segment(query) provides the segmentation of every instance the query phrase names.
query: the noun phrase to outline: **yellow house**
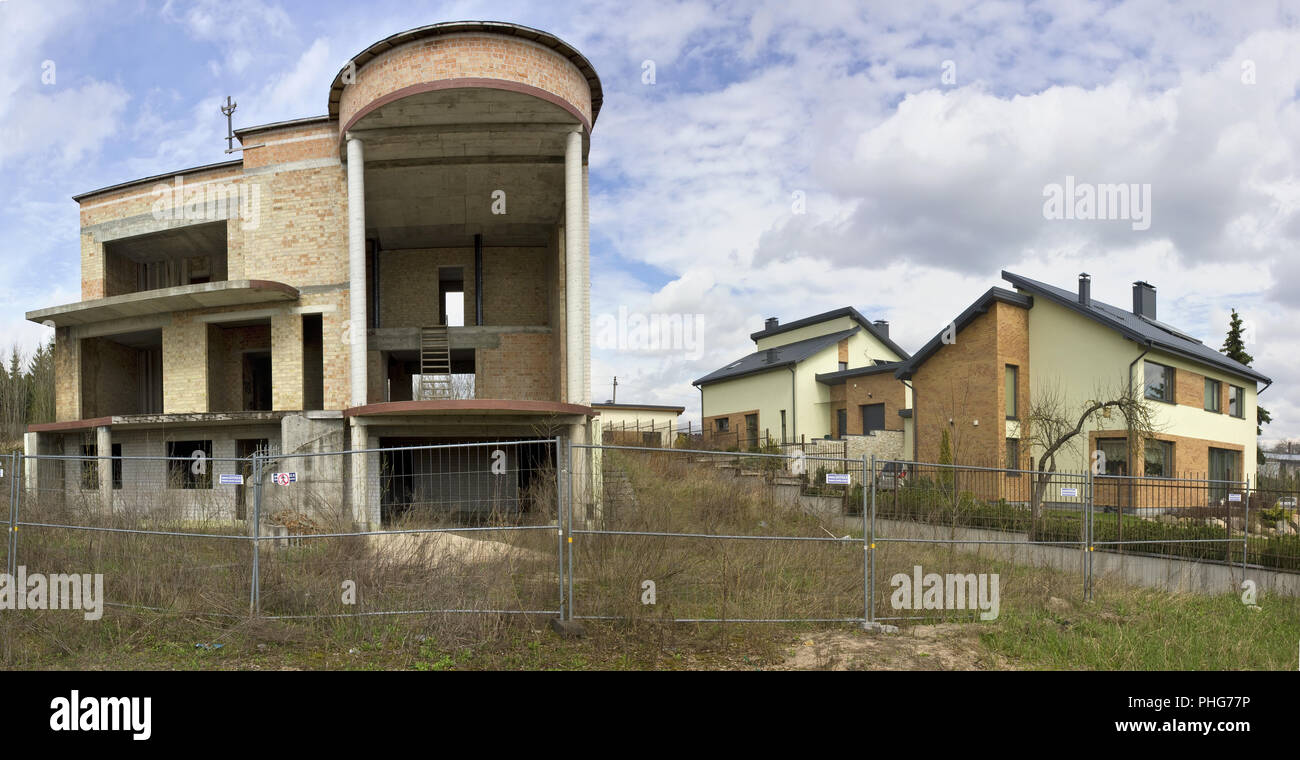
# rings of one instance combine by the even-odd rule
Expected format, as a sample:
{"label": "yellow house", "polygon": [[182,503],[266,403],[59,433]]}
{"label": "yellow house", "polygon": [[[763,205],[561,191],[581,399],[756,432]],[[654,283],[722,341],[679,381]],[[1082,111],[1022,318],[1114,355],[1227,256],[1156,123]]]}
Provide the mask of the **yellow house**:
{"label": "yellow house", "polygon": [[1256,399],[1259,383],[1270,384],[1272,380],[1157,318],[1155,287],[1141,280],[1133,284],[1133,308],[1125,309],[1092,299],[1089,275],[1080,275],[1077,291],[1065,290],[1005,271],[1001,274],[1016,290],[991,288],[897,370],[896,376],[912,388],[915,400],[910,423],[914,430],[910,460],[937,462],[944,429],[956,463],[1027,469],[1040,453],[1021,445],[1023,421],[1031,406],[1050,394],[1067,414],[1077,414],[1089,400],[1130,387],[1140,390],[1151,408],[1158,433],[1152,443],[1130,445],[1122,420],[1089,420],[1080,432],[1056,457],[1059,470],[1085,473],[1096,451],[1104,453],[1105,474],[1166,478],[1181,476],[1237,481],[1256,473]]}
{"label": "yellow house", "polygon": [[784,443],[822,438],[897,438],[897,448],[902,452],[903,420],[898,414],[911,405],[909,391],[892,374],[909,355],[890,339],[887,321],[871,321],[849,306],[781,325],[777,317],[766,319],[763,329],[750,335],[756,350],[693,382],[701,390],[702,428],[706,442],[728,443],[744,450],[768,439]]}

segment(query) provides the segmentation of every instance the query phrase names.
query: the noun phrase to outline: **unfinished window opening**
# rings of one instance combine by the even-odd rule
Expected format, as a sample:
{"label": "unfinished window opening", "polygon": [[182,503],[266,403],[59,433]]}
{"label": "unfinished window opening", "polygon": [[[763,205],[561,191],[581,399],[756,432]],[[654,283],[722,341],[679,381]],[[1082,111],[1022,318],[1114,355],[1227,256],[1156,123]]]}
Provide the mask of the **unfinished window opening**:
{"label": "unfinished window opening", "polygon": [[160,329],[80,339],[80,381],[82,401],[82,417],[87,418],[119,415],[160,413],[162,409],[162,335]]}
{"label": "unfinished window opening", "polygon": [[303,377],[304,387],[303,410],[320,410],[324,408],[323,395],[324,372],[323,365],[323,342],[322,337],[323,319],[321,314],[305,314],[303,318]]}
{"label": "unfinished window opening", "polygon": [[407,447],[465,443],[462,439],[421,438],[380,438],[380,448],[389,450],[380,453],[381,523],[386,528],[411,525],[477,525],[513,522],[554,499],[554,481],[544,475],[554,465],[553,444],[544,442],[477,447],[434,449],[412,449]]}
{"label": "unfinished window opening", "polygon": [[450,327],[465,327],[465,292],[463,267],[440,267],[438,271],[439,277],[439,288],[440,324]]}
{"label": "unfinished window opening", "polygon": [[167,446],[168,468],[168,489],[212,489],[212,440],[187,440],[185,441],[168,441]]}
{"label": "unfinished window opening", "polygon": [[256,351],[243,354],[243,395],[242,410],[247,411],[270,411],[272,407],[272,359],[270,351]]}
{"label": "unfinished window opening", "polygon": [[105,296],[113,296],[172,287],[224,281],[228,279],[227,221],[190,225],[159,232],[111,241],[104,244],[105,268]]}

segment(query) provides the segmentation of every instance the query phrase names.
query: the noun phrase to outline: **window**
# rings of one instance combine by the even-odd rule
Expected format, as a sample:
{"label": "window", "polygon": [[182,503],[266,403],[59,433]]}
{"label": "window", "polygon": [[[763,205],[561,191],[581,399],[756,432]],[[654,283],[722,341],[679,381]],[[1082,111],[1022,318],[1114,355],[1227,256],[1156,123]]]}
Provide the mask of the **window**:
{"label": "window", "polygon": [[[1019,469],[1021,464],[1020,459],[1020,440],[1015,438],[1006,438],[1006,460],[1005,467],[1009,469]],[[1007,476],[1014,477],[1019,477],[1021,473],[1017,472],[1009,472]]]}
{"label": "window", "polygon": [[885,412],[883,403],[862,405],[860,407],[862,423],[862,433],[865,435],[871,435],[873,431],[881,430],[885,430]]}
{"label": "window", "polygon": [[1127,475],[1127,441],[1123,438],[1098,439],[1097,446],[1102,455],[1104,466],[1104,475]]}
{"label": "window", "polygon": [[729,432],[729,418],[717,418],[715,422],[717,432]]}
{"label": "window", "polygon": [[781,443],[787,443],[787,438],[786,415],[786,410],[782,409],[780,412],[781,438]]}
{"label": "window", "polygon": [[86,458],[81,460],[80,477],[80,489],[85,490],[99,490],[99,477],[98,460],[93,458],[97,456],[96,446],[92,444],[82,444],[81,449],[81,456]]}
{"label": "window", "polygon": [[839,371],[846,371],[848,368],[848,363],[844,361],[838,362],[838,367]]}
{"label": "window", "polygon": [[112,488],[115,490],[121,490],[123,486],[123,471],[122,448],[121,444],[111,444],[111,454],[113,458],[111,466]]}
{"label": "window", "polygon": [[837,437],[842,438],[847,434],[847,409],[837,409]]}
{"label": "window", "polygon": [[1018,383],[1018,367],[1014,365],[1006,365],[1005,372],[1005,398],[1006,418],[1011,420],[1018,419],[1017,395]]}
{"label": "window", "polygon": [[1145,387],[1144,398],[1170,403],[1174,403],[1174,368],[1149,361],[1144,363]]}
{"label": "window", "polygon": [[1152,440],[1146,443],[1144,451],[1144,475],[1151,477],[1174,477],[1174,446],[1173,442]]}
{"label": "window", "polygon": [[1221,414],[1221,382],[1206,377],[1204,389],[1204,410]]}
{"label": "window", "polygon": [[173,441],[167,443],[168,469],[168,487],[186,489],[212,489],[212,464],[209,460],[212,456],[212,442],[208,440],[192,440],[190,441]]}
{"label": "window", "polygon": [[758,414],[748,414],[745,418],[746,429],[748,445],[751,449],[757,447],[758,443]]}
{"label": "window", "polygon": [[1244,418],[1244,389],[1237,386],[1229,386],[1229,414],[1234,417],[1240,418]]}

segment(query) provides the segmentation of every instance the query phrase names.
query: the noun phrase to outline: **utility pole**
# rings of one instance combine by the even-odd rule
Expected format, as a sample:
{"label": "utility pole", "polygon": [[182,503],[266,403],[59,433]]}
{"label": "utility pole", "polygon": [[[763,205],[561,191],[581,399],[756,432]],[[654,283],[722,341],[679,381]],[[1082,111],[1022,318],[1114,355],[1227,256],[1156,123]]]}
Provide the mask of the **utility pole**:
{"label": "utility pole", "polygon": [[614,376],[612,386],[613,386],[611,403],[616,403],[617,397],[617,393],[618,381],[616,376]]}
{"label": "utility pole", "polygon": [[227,148],[225,152],[228,154],[234,152],[233,145],[233,124],[232,117],[237,107],[237,103],[233,102],[228,94],[226,104],[221,106],[221,112],[227,117],[228,135],[226,139],[227,143]]}

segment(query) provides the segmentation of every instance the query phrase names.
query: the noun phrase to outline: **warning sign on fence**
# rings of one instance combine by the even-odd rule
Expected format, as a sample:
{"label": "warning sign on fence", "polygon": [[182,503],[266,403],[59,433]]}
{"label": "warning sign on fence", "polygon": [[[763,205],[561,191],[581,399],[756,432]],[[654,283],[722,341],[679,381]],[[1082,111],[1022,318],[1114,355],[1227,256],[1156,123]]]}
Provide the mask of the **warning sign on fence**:
{"label": "warning sign on fence", "polygon": [[297,476],[296,472],[281,472],[272,474],[272,482],[278,485],[287,485],[291,483],[297,482]]}
{"label": "warning sign on fence", "polygon": [[1061,497],[1078,497],[1078,487],[1061,487]]}
{"label": "warning sign on fence", "polygon": [[1230,502],[1240,502],[1242,499],[1240,493],[1231,493],[1227,495]]}
{"label": "warning sign on fence", "polygon": [[219,474],[219,485],[244,485],[244,476],[241,474]]}
{"label": "warning sign on fence", "polygon": [[826,484],[850,485],[850,475],[846,473],[826,473]]}

